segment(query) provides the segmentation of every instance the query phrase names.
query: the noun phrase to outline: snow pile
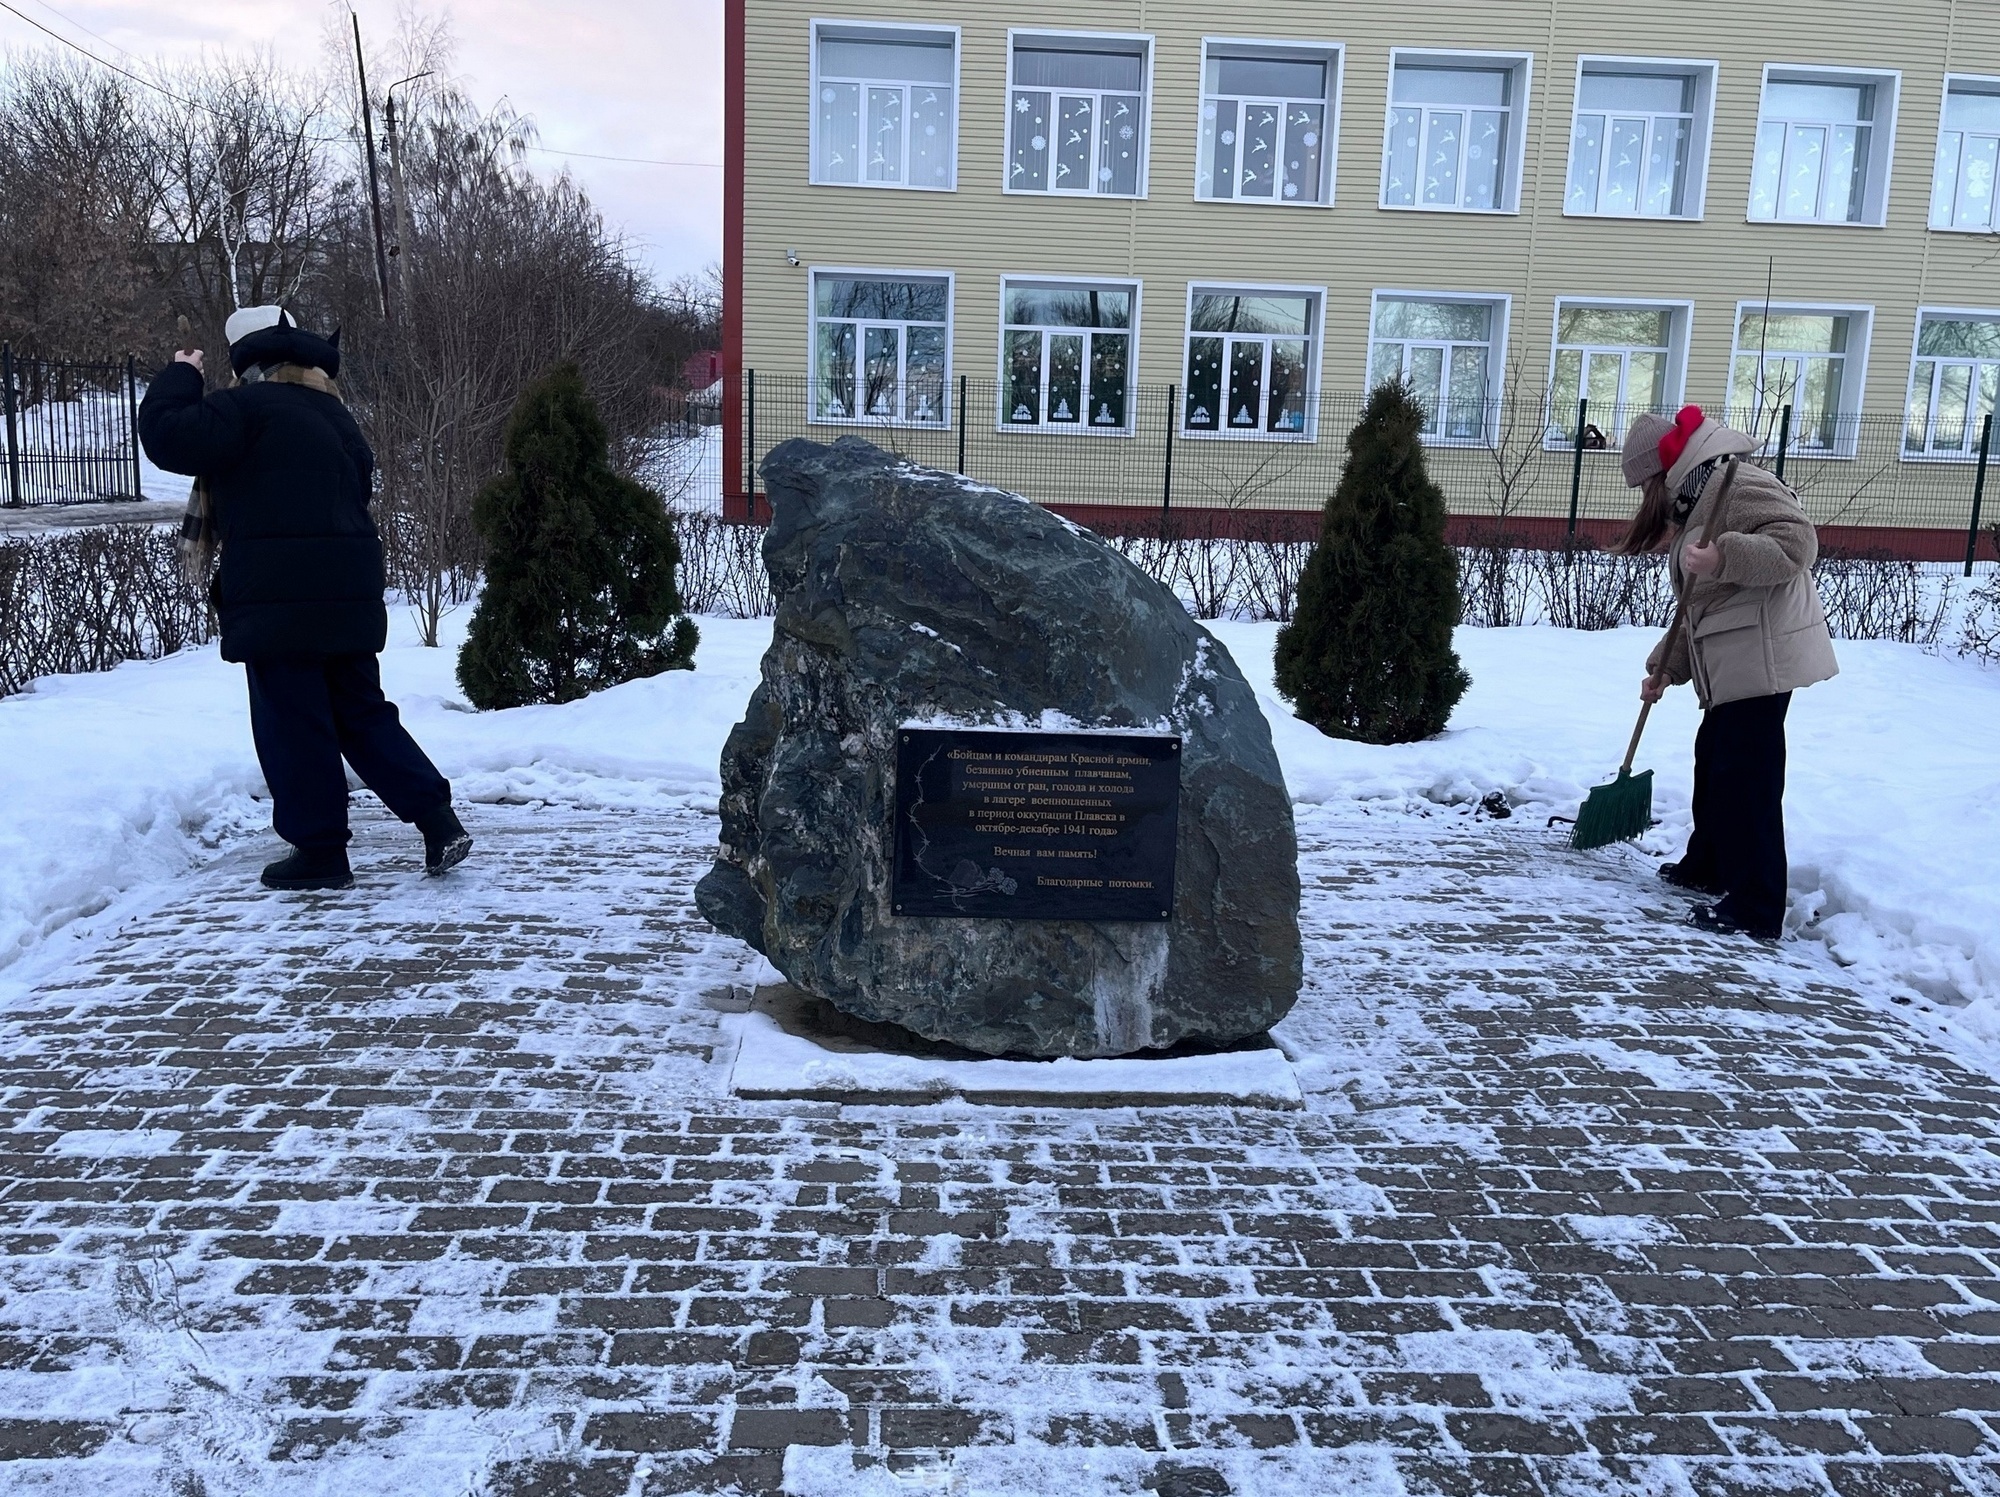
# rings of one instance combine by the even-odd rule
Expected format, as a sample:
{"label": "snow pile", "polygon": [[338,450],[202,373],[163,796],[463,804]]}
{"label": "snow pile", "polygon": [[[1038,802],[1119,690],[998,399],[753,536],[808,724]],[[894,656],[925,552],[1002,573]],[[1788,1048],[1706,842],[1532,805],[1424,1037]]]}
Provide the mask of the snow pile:
{"label": "snow pile", "polygon": [[[1788,810],[1793,878],[1791,925],[1880,986],[1959,1009],[1953,1027],[2000,1046],[2000,669],[1898,644],[1842,642],[1842,676],[1794,697]],[[123,891],[175,876],[226,838],[268,834],[268,810],[247,727],[242,674],[208,649],[99,675],[48,679],[0,709],[0,966],[16,959],[52,930],[106,906]],[[1306,805],[1476,816],[1494,797],[1531,825],[1573,812],[1588,788],[1614,772],[1631,729],[1650,630],[1461,629],[1456,643],[1474,681],[1445,734],[1420,744],[1380,748],[1330,740],[1291,716],[1271,683],[1274,624],[1227,622],[1213,626],[1262,700],[1294,799]],[[770,621],[704,620],[696,670],[628,684],[572,705],[472,714],[452,678],[464,611],[444,649],[422,649],[399,614],[383,677],[417,736],[466,799],[622,808],[713,805],[721,745],[755,683]],[[1677,852],[1688,828],[1695,707],[1690,691],[1678,688],[1654,714],[1637,765],[1654,770],[1657,826],[1640,845],[1602,851],[1650,878],[1651,859]]]}

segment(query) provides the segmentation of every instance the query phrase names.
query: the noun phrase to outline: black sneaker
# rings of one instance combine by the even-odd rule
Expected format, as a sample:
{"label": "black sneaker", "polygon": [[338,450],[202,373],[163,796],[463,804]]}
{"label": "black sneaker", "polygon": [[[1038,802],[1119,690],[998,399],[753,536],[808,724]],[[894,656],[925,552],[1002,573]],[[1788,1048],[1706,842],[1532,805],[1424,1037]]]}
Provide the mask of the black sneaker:
{"label": "black sneaker", "polygon": [[425,873],[430,876],[439,876],[466,859],[474,842],[448,804],[418,820],[417,827],[424,837],[426,848]]}
{"label": "black sneaker", "polygon": [[1720,935],[1745,935],[1762,942],[1775,943],[1781,938],[1781,928],[1755,929],[1743,923],[1716,904],[1702,904],[1694,907],[1687,918],[1687,924],[1697,929]]}
{"label": "black sneaker", "polygon": [[1721,887],[1706,879],[1696,876],[1683,862],[1663,863],[1658,870],[1658,877],[1670,886],[1692,892],[1719,895],[1725,892]]}
{"label": "black sneaker", "polygon": [[285,858],[266,866],[261,872],[261,883],[268,888],[284,891],[340,890],[350,888],[354,882],[345,847],[314,849],[298,848]]}

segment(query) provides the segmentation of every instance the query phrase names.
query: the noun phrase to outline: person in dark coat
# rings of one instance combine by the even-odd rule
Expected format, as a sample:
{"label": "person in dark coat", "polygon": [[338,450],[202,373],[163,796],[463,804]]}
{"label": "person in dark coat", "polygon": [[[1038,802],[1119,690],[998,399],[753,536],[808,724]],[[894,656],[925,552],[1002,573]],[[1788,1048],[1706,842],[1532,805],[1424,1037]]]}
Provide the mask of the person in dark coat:
{"label": "person in dark coat", "polygon": [[228,320],[232,385],[205,395],[201,352],[181,352],[150,383],[137,419],[145,453],[163,470],[196,477],[205,486],[221,560],[214,588],[223,658],[246,666],[253,739],[272,796],[274,829],[295,851],[262,870],[262,883],[276,889],[335,889],[349,887],[346,761],[398,818],[417,827],[425,839],[427,873],[441,874],[465,858],[472,843],[452,808],[450,785],[411,737],[381,690],[378,659],[387,637],[383,548],[369,513],[374,457],[334,386],[340,363],[337,341],[309,333],[280,307],[242,308]]}

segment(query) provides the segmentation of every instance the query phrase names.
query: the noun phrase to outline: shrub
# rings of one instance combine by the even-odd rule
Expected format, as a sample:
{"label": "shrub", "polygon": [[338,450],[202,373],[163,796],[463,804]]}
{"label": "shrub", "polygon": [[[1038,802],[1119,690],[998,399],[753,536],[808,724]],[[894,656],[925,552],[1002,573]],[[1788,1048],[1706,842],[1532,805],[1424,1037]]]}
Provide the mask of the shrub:
{"label": "shrub", "polygon": [[210,640],[214,623],[204,594],[184,573],[172,530],[143,526],[108,526],[75,529],[0,540],[0,697],[19,690],[38,677],[110,669],[125,660],[156,658]]}
{"label": "shrub", "polygon": [[471,703],[483,709],[575,700],[595,690],[675,668],[691,668],[697,634],[676,588],[677,540],[659,494],[614,472],[609,460],[607,430],[574,365],[562,365],[527,388],[515,406],[504,441],[506,471],[479,493],[473,516],[487,549],[486,581],[458,661],[458,678]]}
{"label": "shrub", "polygon": [[1330,736],[1380,743],[1415,741],[1440,732],[1470,681],[1450,645],[1460,609],[1456,554],[1445,542],[1445,502],[1426,472],[1420,436],[1424,415],[1407,386],[1391,382],[1375,389],[1347,442],[1349,458],[1338,487],[1325,505],[1319,539],[1301,574],[1294,620],[1279,632],[1276,650],[1276,685],[1303,718]]}

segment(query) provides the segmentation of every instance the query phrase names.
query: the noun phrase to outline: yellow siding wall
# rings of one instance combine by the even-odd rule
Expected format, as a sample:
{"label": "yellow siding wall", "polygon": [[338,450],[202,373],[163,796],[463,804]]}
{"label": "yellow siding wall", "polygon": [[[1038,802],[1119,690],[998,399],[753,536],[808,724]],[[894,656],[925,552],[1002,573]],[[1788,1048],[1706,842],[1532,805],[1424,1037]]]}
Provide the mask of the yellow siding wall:
{"label": "yellow siding wall", "polygon": [[[1693,301],[1685,398],[1722,405],[1736,302],[1763,297],[1769,264],[1776,300],[1873,305],[1865,404],[1876,413],[1901,409],[1918,305],[2000,306],[2000,245],[1990,238],[1928,231],[1926,221],[1945,73],[2000,73],[2000,5],[1938,0],[1810,0],[1772,7],[1693,2],[1651,7],[1460,0],[1321,6],[1282,0],[1079,5],[1036,0],[870,0],[852,7],[752,0],[748,18],[743,293],[745,366],[795,378],[807,369],[807,269],[816,264],[948,270],[956,273],[953,373],[991,380],[998,374],[998,289],[1003,272],[1135,277],[1144,282],[1137,380],[1154,386],[1180,380],[1188,281],[1303,283],[1327,287],[1321,385],[1330,392],[1364,388],[1371,291],[1385,287],[1511,294],[1508,358],[1535,387],[1547,379],[1557,296],[1644,297]],[[809,185],[809,31],[812,18],[954,24],[962,28],[957,191],[950,194]],[[1147,32],[1154,37],[1148,196],[1140,201],[1002,194],[1008,27]],[[1320,208],[1194,200],[1201,40],[1216,35],[1344,42],[1334,207]],[[1562,210],[1578,54],[1678,56],[1719,62],[1703,221],[1566,218]],[[1392,45],[1532,52],[1518,214],[1396,212],[1377,207]],[[1886,226],[1750,224],[1746,210],[1763,69],[1766,62],[1901,70]]]}

